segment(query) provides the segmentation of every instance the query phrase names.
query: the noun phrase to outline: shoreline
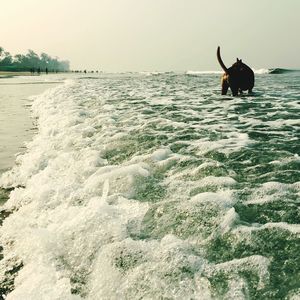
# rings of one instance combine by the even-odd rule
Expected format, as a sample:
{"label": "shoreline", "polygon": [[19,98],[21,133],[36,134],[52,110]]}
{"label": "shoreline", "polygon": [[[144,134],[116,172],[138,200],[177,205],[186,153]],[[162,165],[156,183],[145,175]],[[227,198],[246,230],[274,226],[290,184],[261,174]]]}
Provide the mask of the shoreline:
{"label": "shoreline", "polygon": [[0,71],[0,78],[11,78],[17,76],[31,76],[31,73],[29,72],[20,72],[4,71]]}
{"label": "shoreline", "polygon": [[17,154],[26,151],[26,147],[24,143],[31,140],[37,129],[34,123],[34,119],[32,118],[30,110],[32,103],[31,97],[39,95],[46,91],[47,89],[55,87],[55,84],[59,84],[59,82],[51,83],[53,82],[42,82],[38,83],[33,81],[25,84],[18,79],[18,77],[12,77],[10,78],[6,78],[4,82],[1,82],[0,99],[0,176],[5,172],[14,166]]}
{"label": "shoreline", "polygon": [[[26,72],[18,72],[19,75],[13,74],[17,72],[5,72],[7,76],[5,77],[1,77],[4,72],[0,72],[0,79],[1,84],[0,97],[0,176],[14,167],[17,155],[23,153],[27,150],[25,143],[31,140],[34,136],[36,134],[37,128],[32,117],[30,109],[32,105],[31,97],[40,95],[50,88],[53,88],[61,82],[34,82],[34,81],[23,83],[18,81],[18,76],[24,76]],[[9,197],[11,189],[7,189],[0,186],[0,209],[5,203]],[[0,211],[0,223],[3,218],[1,210]],[[1,82],[2,78],[6,80]],[[29,72],[29,78],[31,76]]]}

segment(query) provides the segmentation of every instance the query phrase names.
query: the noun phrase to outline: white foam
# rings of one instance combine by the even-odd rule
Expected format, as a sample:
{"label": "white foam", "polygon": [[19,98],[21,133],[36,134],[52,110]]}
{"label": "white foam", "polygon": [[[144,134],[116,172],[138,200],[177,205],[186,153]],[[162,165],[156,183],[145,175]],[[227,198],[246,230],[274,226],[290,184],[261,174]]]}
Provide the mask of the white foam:
{"label": "white foam", "polygon": [[164,160],[169,157],[172,153],[170,149],[159,149],[155,151],[152,155],[152,159],[155,161],[160,161]]}
{"label": "white foam", "polygon": [[[197,75],[214,74],[221,74],[225,72],[221,71],[212,70],[204,71],[193,71],[191,70],[186,72],[187,75]],[[269,71],[271,70],[262,68],[260,69],[253,69],[253,72],[256,74],[267,74],[271,72]]]}
{"label": "white foam", "polygon": [[270,162],[270,164],[278,165],[282,165],[287,164],[292,162],[296,162],[300,161],[300,158],[298,154],[296,154],[298,153],[294,154],[294,156],[288,157],[286,157],[280,160],[275,160]]}
{"label": "white foam", "polygon": [[295,290],[293,290],[290,292],[289,293],[287,298],[291,300],[299,300],[300,298],[300,290],[299,288]]}
{"label": "white foam", "polygon": [[224,191],[221,191],[217,193],[207,192],[201,193],[193,197],[192,197],[190,201],[195,204],[198,203],[213,203],[221,207],[226,208],[231,208],[234,203],[234,199],[232,197],[232,191],[228,190]]}
{"label": "white foam", "polygon": [[284,230],[290,231],[291,233],[298,234],[300,233],[300,225],[298,224],[289,224],[285,222],[278,222],[274,223],[267,223],[265,224],[261,227],[262,229],[267,228],[280,228]]}
{"label": "white foam", "polygon": [[[223,272],[230,272],[232,273],[236,272],[236,275],[243,270],[251,270],[255,269],[259,277],[259,282],[257,287],[259,290],[264,288],[269,281],[269,277],[270,275],[268,269],[270,262],[268,258],[258,255],[255,255],[244,258],[232,260],[228,262],[218,264],[214,266],[208,266],[205,272],[209,277],[216,273]],[[233,290],[228,292],[231,293],[235,291]]]}
{"label": "white foam", "polygon": [[[236,278],[236,285],[229,281],[230,293],[242,296],[245,285],[237,270],[254,270],[259,276],[259,289],[267,282],[267,259],[257,256],[216,264],[206,261],[201,247],[217,236],[222,236],[232,230],[243,230],[235,226],[240,219],[233,206],[236,200],[233,195],[236,182],[228,171],[229,176],[205,176],[206,168],[226,168],[221,164],[202,155],[214,150],[228,154],[247,146],[253,141],[228,121],[228,116],[237,116],[224,104],[205,104],[205,99],[196,97],[188,103],[177,100],[184,116],[201,117],[194,111],[203,100],[203,119],[188,124],[168,111],[165,116],[161,110],[155,117],[143,114],[145,107],[163,103],[167,106],[169,100],[156,99],[156,86],[148,88],[147,83],[134,82],[135,89],[126,81],[122,87],[118,87],[119,79],[116,75],[116,81],[94,81],[86,79],[70,81],[35,98],[32,110],[38,121],[38,133],[28,145],[28,152],[18,157],[16,166],[1,177],[1,187],[15,187],[3,208],[14,212],[5,219],[0,231],[5,259],[0,262],[1,266],[10,258],[23,262],[24,267],[19,271],[15,281],[15,290],[9,295],[8,299],[81,299],[78,295],[71,294],[72,288],[85,299],[153,299],[161,297],[176,299],[186,299],[213,298],[213,288],[207,278],[224,271]],[[146,214],[153,209],[159,235],[142,240],[139,235],[146,223]],[[164,145],[167,139],[172,140],[177,133],[184,137],[190,134],[188,126],[195,134],[195,138],[175,144],[184,147],[176,151]],[[143,139],[149,133],[157,137],[155,130],[163,126],[168,126],[168,132],[156,146],[144,143]],[[298,228],[284,223],[268,223],[265,227],[277,226],[298,232]],[[220,136],[218,138],[202,138],[202,129]],[[127,93],[132,97],[141,97],[143,104],[126,101]],[[279,186],[270,183],[263,186],[262,190],[271,192]],[[287,188],[297,190],[298,184]],[[207,189],[217,192],[198,192]],[[230,104],[241,100],[229,100]],[[143,80],[154,80],[144,76]],[[140,197],[144,193],[148,198]],[[253,226],[251,230],[260,230]]]}
{"label": "white foam", "polygon": [[220,177],[210,176],[206,176],[206,177],[196,182],[199,187],[212,186],[224,186],[222,187],[228,186],[232,186],[236,184],[236,181],[230,177],[226,177],[218,176]]}
{"label": "white foam", "polygon": [[232,229],[234,224],[239,220],[239,216],[236,212],[234,208],[232,208],[228,210],[225,215],[222,222],[219,227],[222,233],[225,233]]}
{"label": "white foam", "polygon": [[297,187],[297,183],[291,184],[287,184],[278,182],[274,182],[270,181],[270,182],[263,183],[260,187],[259,186],[253,194],[252,194],[251,198],[244,202],[244,203],[248,205],[251,204],[261,205],[272,202],[278,201],[282,201],[282,199],[285,199],[286,195],[292,191],[295,192],[300,189]]}
{"label": "white foam", "polygon": [[269,74],[270,73],[270,69],[260,68],[262,69],[253,69],[254,73],[257,74]]}
{"label": "white foam", "polygon": [[139,74],[147,76],[159,75],[167,73],[168,73],[170,72],[160,71],[141,71],[143,72],[139,72]]}
{"label": "white foam", "polygon": [[242,133],[232,132],[233,133],[228,133],[228,138],[224,139],[220,139],[215,141],[212,141],[206,138],[204,139],[200,139],[197,141],[192,143],[194,148],[198,149],[198,154],[201,155],[211,151],[218,151],[225,154],[228,154],[232,152],[237,151],[251,143],[251,141],[246,133]]}
{"label": "white foam", "polygon": [[246,233],[250,233],[250,235],[252,231],[258,231],[260,230],[277,228],[287,231],[288,231],[293,234],[299,234],[300,232],[300,225],[298,224],[291,224],[284,222],[271,222],[262,225],[258,224],[252,224],[252,226],[240,226],[236,229],[234,229],[238,232]]}
{"label": "white foam", "polygon": [[194,76],[198,75],[213,74],[221,74],[224,72],[222,71],[195,71],[189,70],[191,71],[187,71],[186,74],[189,75],[194,75]]}
{"label": "white foam", "polygon": [[[147,164],[133,164],[125,166],[107,166],[107,161],[101,157],[101,142],[97,150],[92,145],[98,137],[90,123],[94,121],[91,114],[86,114],[74,100],[72,91],[77,88],[77,83],[69,82],[64,86],[53,89],[36,98],[33,107],[35,115],[39,117],[39,133],[28,145],[28,152],[18,158],[18,165],[1,178],[1,185],[6,187],[20,185],[27,187],[14,189],[5,205],[6,209],[19,208],[12,216],[6,219],[1,229],[1,243],[8,246],[11,240],[15,241],[13,247],[6,247],[6,253],[11,252],[22,259],[24,266],[16,279],[14,292],[8,297],[15,299],[22,296],[28,299],[41,299],[42,294],[50,299],[79,299],[79,297],[70,294],[70,277],[78,272],[86,272],[89,267],[89,255],[93,255],[103,244],[124,238],[124,231],[129,220],[140,220],[148,208],[147,204],[127,200],[134,195],[135,179],[149,175]],[[106,118],[106,110],[102,117]],[[68,271],[67,265],[72,266]],[[39,292],[35,291],[39,286]]]}

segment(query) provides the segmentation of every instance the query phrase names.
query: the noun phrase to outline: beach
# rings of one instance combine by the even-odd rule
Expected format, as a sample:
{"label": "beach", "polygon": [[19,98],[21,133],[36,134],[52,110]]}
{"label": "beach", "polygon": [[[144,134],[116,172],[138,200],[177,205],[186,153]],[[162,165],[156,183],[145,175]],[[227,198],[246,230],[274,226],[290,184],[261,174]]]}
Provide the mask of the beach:
{"label": "beach", "polygon": [[[2,285],[6,284],[7,299],[108,299],[156,299],[162,297],[170,299],[243,299],[290,298],[299,294],[299,286],[295,276],[299,270],[299,212],[297,208],[300,187],[299,182],[299,73],[275,75],[257,73],[254,94],[235,97],[220,95],[219,74],[198,72],[176,73],[145,72],[135,73],[65,76],[63,84],[52,87],[35,85],[35,93],[44,92],[32,100],[26,100],[16,110],[22,117],[19,127],[17,152],[21,150],[15,166],[0,177],[1,188],[11,189],[10,198],[2,207],[7,214],[0,229],[3,258],[0,263]],[[28,104],[35,119],[34,126],[28,117]],[[26,149],[21,146],[24,140],[31,140]]]}
{"label": "beach", "polygon": [[[31,115],[31,106],[34,96],[40,94],[47,89],[59,83],[45,81],[45,78],[41,77],[31,77],[25,72],[0,72],[0,175],[11,168],[12,168],[15,163],[17,155],[26,152],[26,142],[30,141],[36,131],[35,119]],[[6,201],[9,195],[9,192],[0,188],[0,205]]]}
{"label": "beach", "polygon": [[25,142],[30,140],[36,128],[34,124],[34,120],[30,115],[30,109],[33,96],[40,94],[47,89],[54,86],[52,82],[45,82],[43,77],[33,77],[29,76],[23,77],[23,72],[16,77],[7,78],[8,77],[14,75],[15,77],[15,73],[5,72],[1,72],[4,77],[5,73],[6,78],[1,78],[0,79],[0,174],[13,166],[16,154],[25,150]]}
{"label": "beach", "polygon": [[30,74],[30,72],[14,72],[4,71],[0,71],[0,78],[14,77],[19,76],[29,76]]}

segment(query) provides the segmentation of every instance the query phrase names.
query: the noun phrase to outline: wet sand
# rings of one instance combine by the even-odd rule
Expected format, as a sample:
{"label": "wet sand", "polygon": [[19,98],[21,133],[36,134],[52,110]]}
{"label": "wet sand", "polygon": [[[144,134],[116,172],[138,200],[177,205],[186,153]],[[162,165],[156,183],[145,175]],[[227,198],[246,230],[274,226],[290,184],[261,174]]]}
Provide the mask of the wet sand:
{"label": "wet sand", "polygon": [[12,77],[19,76],[27,76],[32,74],[29,72],[16,72],[10,71],[12,72],[8,71],[0,71],[0,78]]}
{"label": "wet sand", "polygon": [[16,77],[10,78],[1,78],[0,81],[0,175],[13,166],[16,154],[25,151],[26,148],[24,142],[31,139],[36,129],[34,122],[30,115],[30,109],[32,100],[30,98],[31,96],[40,94],[50,87],[54,87],[57,83],[49,82],[44,82],[42,76],[39,79],[39,81],[28,76],[27,78]]}

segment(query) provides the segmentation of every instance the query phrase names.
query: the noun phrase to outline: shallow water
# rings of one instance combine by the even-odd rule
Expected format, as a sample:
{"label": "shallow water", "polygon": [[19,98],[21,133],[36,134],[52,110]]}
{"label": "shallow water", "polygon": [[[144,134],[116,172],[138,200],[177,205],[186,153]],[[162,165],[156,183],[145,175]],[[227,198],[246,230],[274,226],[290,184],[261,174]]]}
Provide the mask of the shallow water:
{"label": "shallow water", "polygon": [[0,282],[3,293],[9,293],[7,299],[277,299],[295,299],[300,296],[299,272],[300,252],[299,232],[300,226],[299,197],[300,193],[299,146],[300,74],[270,75],[257,75],[255,95],[239,97],[220,96],[219,74],[162,74],[137,74],[107,75],[69,80],[63,85],[47,91],[35,99],[32,108],[38,123],[39,132],[28,145],[28,152],[17,158],[17,166],[2,176],[1,185],[6,188],[16,187],[5,205],[6,217],[1,228],[1,241],[4,257],[0,263]]}
{"label": "shallow water", "polygon": [[40,94],[48,88],[53,87],[53,82],[45,81],[43,77],[25,77],[1,78],[0,81],[0,174],[12,167],[15,160],[15,155],[20,152],[24,152],[26,148],[24,142],[31,139],[36,129],[34,121],[30,116],[31,96]]}

